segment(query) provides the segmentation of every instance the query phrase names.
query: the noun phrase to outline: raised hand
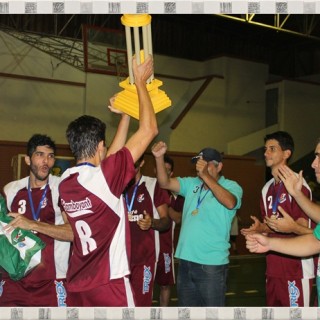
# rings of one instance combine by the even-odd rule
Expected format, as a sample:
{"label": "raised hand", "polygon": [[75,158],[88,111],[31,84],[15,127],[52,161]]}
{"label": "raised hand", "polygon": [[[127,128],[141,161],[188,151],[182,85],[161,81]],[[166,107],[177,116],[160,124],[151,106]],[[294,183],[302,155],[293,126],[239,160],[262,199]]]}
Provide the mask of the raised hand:
{"label": "raised hand", "polygon": [[141,230],[149,230],[151,228],[152,224],[152,219],[151,215],[149,215],[145,210],[144,213],[143,219],[138,220],[137,223]]}
{"label": "raised hand", "polygon": [[264,253],[270,250],[269,241],[271,240],[266,236],[265,236],[261,234],[255,233],[253,234],[248,234],[246,237],[246,247],[250,252],[255,253]]}
{"label": "raised hand", "polygon": [[255,222],[248,228],[244,228],[240,230],[241,234],[245,236],[249,235],[247,234],[252,234],[257,232],[261,232],[261,223],[258,218],[257,218],[254,216],[250,216],[250,218]]}
{"label": "raised hand", "polygon": [[118,114],[122,114],[124,113],[120,110],[115,108],[114,104],[117,94],[116,94],[109,99],[109,103],[108,107],[111,112]]}
{"label": "raised hand", "polygon": [[151,149],[152,153],[156,159],[164,155],[165,154],[167,150],[167,146],[165,142],[161,141],[159,141],[153,145]]}
{"label": "raised hand", "polygon": [[32,230],[35,222],[34,221],[27,218],[25,216],[18,213],[9,213],[8,216],[10,216],[14,218],[8,225],[4,227],[4,230],[8,232],[9,232],[18,227],[22,229],[28,230]]}
{"label": "raised hand", "polygon": [[284,184],[287,190],[290,194],[290,195],[294,197],[298,195],[301,191],[303,183],[303,179],[302,170],[298,174],[289,168],[288,166],[283,165],[278,168],[278,175],[281,180]]}
{"label": "raised hand", "polygon": [[138,65],[135,56],[133,59],[133,71],[135,82],[136,85],[143,84],[145,85],[146,81],[150,78],[154,71],[153,63],[153,59],[151,55],[148,55],[144,62],[139,65]]}
{"label": "raised hand", "polygon": [[296,229],[297,223],[293,219],[282,207],[278,207],[278,209],[282,216],[281,218],[275,219],[269,217],[265,217],[265,222],[269,227],[270,228],[276,232],[287,233],[294,233]]}

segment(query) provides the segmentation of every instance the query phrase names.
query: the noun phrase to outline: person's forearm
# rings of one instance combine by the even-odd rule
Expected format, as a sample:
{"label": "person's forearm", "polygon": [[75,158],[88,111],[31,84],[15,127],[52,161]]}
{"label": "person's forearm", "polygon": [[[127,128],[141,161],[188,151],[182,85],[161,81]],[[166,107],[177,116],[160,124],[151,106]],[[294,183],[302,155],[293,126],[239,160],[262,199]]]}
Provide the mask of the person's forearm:
{"label": "person's forearm", "polygon": [[233,209],[236,205],[237,203],[236,197],[231,193],[227,190],[218,184],[219,183],[212,178],[213,177],[207,176],[204,179],[204,181],[210,189],[217,200],[224,206],[229,209]]}
{"label": "person's forearm", "polygon": [[32,227],[32,230],[48,236],[55,239],[63,241],[73,241],[74,235],[71,227],[70,224],[54,225],[38,221],[34,221],[34,222],[31,227]]}
{"label": "person's forearm", "polygon": [[152,132],[152,133],[154,137],[156,136],[158,132],[157,123],[152,103],[145,83],[141,83],[137,82],[136,85],[138,95],[139,103],[139,120],[140,118],[139,124],[139,128],[146,131],[147,132]]}
{"label": "person's forearm", "polygon": [[266,223],[261,223],[257,229],[256,231],[260,233],[274,233],[274,231],[270,229]]}
{"label": "person's forearm", "polygon": [[309,228],[309,219],[302,218],[298,218],[300,219],[297,219],[295,224],[294,233],[298,235],[310,234],[313,233],[313,229]]}
{"label": "person's forearm", "polygon": [[119,150],[125,145],[129,128],[130,122],[130,116],[126,115],[127,114],[122,114],[121,119],[118,126],[117,131],[112,142],[107,151],[107,156],[108,156],[115,153]]}
{"label": "person's forearm", "polygon": [[168,212],[169,216],[176,224],[180,224],[181,222],[182,216],[182,212],[179,212],[175,210],[171,207],[169,207]]}
{"label": "person's forearm", "polygon": [[166,188],[168,185],[170,180],[167,174],[164,160],[164,156],[160,156],[162,157],[156,157],[155,160],[156,164],[157,180],[161,188],[167,189]]}
{"label": "person's forearm", "polygon": [[295,197],[295,199],[301,208],[314,222],[319,223],[320,221],[320,205],[313,202],[308,198],[306,196],[301,190]]}
{"label": "person's forearm", "polygon": [[299,235],[312,234],[313,232],[314,231],[310,228],[297,224],[297,225],[294,231],[293,232],[297,235]]}
{"label": "person's forearm", "polygon": [[152,227],[152,229],[162,232],[160,231],[167,231],[170,226],[170,219],[167,217],[162,217],[164,218],[157,219],[153,219],[151,227]]}
{"label": "person's forearm", "polygon": [[308,234],[306,235],[299,236],[292,238],[269,238],[270,244],[270,250],[289,255],[300,257],[306,257],[320,253],[320,241],[315,238],[313,234]]}
{"label": "person's forearm", "polygon": [[139,127],[137,131],[132,135],[125,145],[130,151],[135,163],[145,151],[147,147],[152,141],[158,133],[158,129],[156,119],[150,97],[145,85],[139,84],[141,85],[136,84],[139,100]]}

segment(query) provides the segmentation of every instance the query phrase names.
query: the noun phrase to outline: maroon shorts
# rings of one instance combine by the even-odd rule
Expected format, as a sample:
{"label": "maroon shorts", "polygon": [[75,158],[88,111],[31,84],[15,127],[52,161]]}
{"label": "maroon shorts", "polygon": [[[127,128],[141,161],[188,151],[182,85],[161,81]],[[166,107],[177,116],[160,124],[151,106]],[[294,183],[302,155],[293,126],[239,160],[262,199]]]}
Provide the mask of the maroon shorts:
{"label": "maroon shorts", "polygon": [[176,284],[175,283],[175,279],[174,262],[173,254],[171,253],[162,253],[160,252],[156,270],[155,283],[156,283],[161,286],[172,285]]}
{"label": "maroon shorts", "polygon": [[152,304],[153,289],[154,283],[155,261],[149,264],[139,265],[135,265],[131,266],[131,274],[130,279],[132,286],[134,294],[135,301],[137,307],[150,307]]}
{"label": "maroon shorts", "polygon": [[68,292],[67,302],[69,306],[94,307],[94,306],[117,307],[135,307],[132,290],[128,277],[119,279],[112,280],[107,284],[102,285],[96,288],[90,290],[78,292]]}
{"label": "maroon shorts", "polygon": [[15,281],[9,279],[2,279],[0,282],[0,292],[2,290],[2,295],[0,295],[0,307],[20,306],[22,307],[33,306],[66,307],[66,298],[67,296],[65,288],[65,279],[46,280],[35,283],[26,282],[25,280]]}
{"label": "maroon shorts", "polygon": [[284,307],[310,307],[310,298],[312,290],[312,285],[315,279],[291,279],[279,278],[267,277],[266,286],[266,296],[267,306]]}

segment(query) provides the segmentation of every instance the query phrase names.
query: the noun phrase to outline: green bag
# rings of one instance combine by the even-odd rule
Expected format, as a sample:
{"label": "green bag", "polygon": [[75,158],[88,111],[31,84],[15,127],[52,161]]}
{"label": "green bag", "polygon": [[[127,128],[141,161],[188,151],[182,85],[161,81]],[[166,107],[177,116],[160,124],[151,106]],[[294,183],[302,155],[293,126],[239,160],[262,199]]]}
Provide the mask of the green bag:
{"label": "green bag", "polygon": [[7,225],[13,218],[7,215],[7,210],[5,200],[0,194],[0,266],[9,274],[10,278],[17,281],[21,279],[36,266],[41,262],[41,251],[45,246],[44,242],[30,231],[18,228],[16,228],[12,231],[10,233],[4,232],[3,227]]}

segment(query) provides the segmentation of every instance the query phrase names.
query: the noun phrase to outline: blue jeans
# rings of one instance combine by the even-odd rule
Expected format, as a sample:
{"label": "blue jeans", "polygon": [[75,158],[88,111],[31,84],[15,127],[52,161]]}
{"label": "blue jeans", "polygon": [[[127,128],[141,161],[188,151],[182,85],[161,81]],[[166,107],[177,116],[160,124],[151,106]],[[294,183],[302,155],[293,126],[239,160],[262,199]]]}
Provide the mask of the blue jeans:
{"label": "blue jeans", "polygon": [[225,301],[226,285],[228,270],[228,264],[224,265],[205,265],[183,260],[179,260],[179,265],[177,281],[178,306],[225,306]]}

